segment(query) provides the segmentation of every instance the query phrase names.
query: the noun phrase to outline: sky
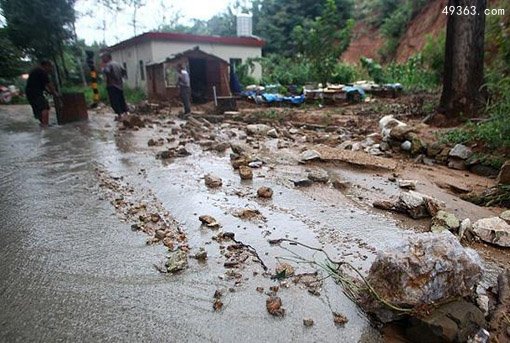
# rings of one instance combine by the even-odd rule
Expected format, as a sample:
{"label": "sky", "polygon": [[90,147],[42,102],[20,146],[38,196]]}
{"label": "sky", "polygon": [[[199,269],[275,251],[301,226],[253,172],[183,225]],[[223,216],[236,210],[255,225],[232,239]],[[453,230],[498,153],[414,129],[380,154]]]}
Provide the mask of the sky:
{"label": "sky", "polygon": [[[101,42],[105,40],[107,45],[111,45],[134,36],[134,30],[131,24],[133,13],[133,8],[127,8],[119,12],[106,10],[97,4],[98,0],[77,0],[75,7],[78,17],[76,24],[76,29],[78,37],[85,40],[87,44],[92,44],[94,41]],[[138,10],[137,19],[139,23],[137,29],[137,34],[153,30],[163,23],[167,23],[178,13],[180,17],[179,23],[184,24],[190,23],[192,19],[208,19],[217,14],[223,11],[228,7],[230,0],[146,0],[142,2],[147,4]],[[105,25],[106,30],[102,30]]]}

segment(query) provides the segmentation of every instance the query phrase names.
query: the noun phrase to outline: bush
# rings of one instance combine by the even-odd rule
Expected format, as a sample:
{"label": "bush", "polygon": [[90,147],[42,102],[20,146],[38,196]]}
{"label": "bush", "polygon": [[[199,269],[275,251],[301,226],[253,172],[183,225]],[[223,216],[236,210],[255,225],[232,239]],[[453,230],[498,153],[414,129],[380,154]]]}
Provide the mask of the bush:
{"label": "bush", "polygon": [[443,77],[445,49],[446,37],[445,31],[442,31],[436,38],[428,34],[426,43],[422,51],[423,62],[426,66],[435,76],[437,83],[442,82]]}

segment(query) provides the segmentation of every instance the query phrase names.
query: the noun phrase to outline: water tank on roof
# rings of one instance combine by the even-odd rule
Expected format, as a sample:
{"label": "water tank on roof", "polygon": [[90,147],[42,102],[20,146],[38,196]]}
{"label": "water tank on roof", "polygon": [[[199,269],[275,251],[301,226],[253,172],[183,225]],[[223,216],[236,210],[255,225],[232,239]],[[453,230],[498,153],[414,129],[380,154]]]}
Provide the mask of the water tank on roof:
{"label": "water tank on roof", "polygon": [[248,37],[252,36],[252,16],[248,14],[241,14],[237,15],[237,36],[248,36]]}

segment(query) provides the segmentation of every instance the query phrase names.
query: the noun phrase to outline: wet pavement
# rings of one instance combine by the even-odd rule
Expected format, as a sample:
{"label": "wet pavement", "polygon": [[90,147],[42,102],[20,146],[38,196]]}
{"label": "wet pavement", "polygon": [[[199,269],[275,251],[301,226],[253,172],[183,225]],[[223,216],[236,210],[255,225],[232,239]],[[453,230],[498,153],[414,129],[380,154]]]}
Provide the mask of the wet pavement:
{"label": "wet pavement", "polygon": [[[27,106],[2,106],[0,110],[0,221],[2,225],[0,279],[0,341],[108,341],[262,342],[380,342],[383,337],[331,279],[325,280],[320,296],[311,295],[302,287],[284,283],[279,292],[287,315],[282,318],[271,317],[265,309],[267,295],[256,291],[257,286],[266,289],[279,283],[263,275],[262,267],[252,260],[240,269],[241,278],[228,278],[219,244],[211,239],[215,232],[200,225],[198,216],[205,214],[214,216],[226,231],[234,232],[237,240],[254,247],[272,272],[280,257],[292,257],[292,251],[308,259],[321,260],[318,255],[297,247],[285,248],[268,244],[268,239],[289,238],[323,248],[335,258],[349,261],[363,272],[367,271],[376,251],[397,243],[411,233],[397,227],[396,221],[354,204],[342,193],[329,186],[321,185],[299,189],[292,186],[288,179],[303,172],[303,167],[280,165],[254,170],[254,181],[241,181],[230,165],[228,153],[203,152],[198,146],[190,144],[192,155],[169,162],[154,159],[157,148],[148,148],[146,141],[154,136],[154,128],[117,132],[111,114],[92,114],[89,122],[55,126],[42,131],[33,119]],[[131,223],[123,221],[99,188],[95,173],[98,167],[132,187],[136,194],[153,193],[186,233],[192,253],[200,247],[206,247],[209,257],[206,263],[190,260],[190,268],[176,275],[160,274],[154,267],[164,261],[168,251],[162,244],[146,245],[148,235],[131,231]],[[234,216],[235,211],[246,207],[259,210],[266,220],[247,221]],[[218,190],[210,190],[204,185],[203,176],[209,172],[222,177],[224,186]],[[259,186],[270,186],[275,192],[272,200],[260,200],[255,195]],[[222,289],[224,308],[218,312],[213,311],[213,293]],[[332,311],[345,314],[350,321],[344,326],[333,324]],[[303,326],[303,318],[312,318],[316,324],[312,327]],[[310,267],[299,265],[295,273],[312,271]]]}

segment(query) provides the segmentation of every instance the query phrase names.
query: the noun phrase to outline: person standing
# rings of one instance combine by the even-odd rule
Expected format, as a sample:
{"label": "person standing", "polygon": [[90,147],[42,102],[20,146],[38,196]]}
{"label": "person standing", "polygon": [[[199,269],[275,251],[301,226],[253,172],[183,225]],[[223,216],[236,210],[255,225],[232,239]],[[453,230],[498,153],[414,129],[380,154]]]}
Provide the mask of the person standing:
{"label": "person standing", "polygon": [[128,113],[128,108],[125,99],[123,89],[123,79],[126,75],[126,70],[117,62],[113,61],[110,53],[106,52],[101,55],[101,59],[103,64],[102,71],[106,78],[107,91],[111,107],[113,109],[117,116],[115,120],[120,120],[123,114]]}
{"label": "person standing", "polygon": [[191,113],[190,103],[191,99],[190,77],[188,72],[182,64],[177,64],[178,78],[178,86],[180,91],[180,95],[183,103],[184,109],[183,117]]}
{"label": "person standing", "polygon": [[53,70],[53,66],[51,62],[47,60],[42,60],[39,65],[30,71],[25,90],[26,97],[32,108],[35,119],[38,119],[42,127],[47,127],[49,123],[49,113],[50,107],[48,102],[43,93],[47,92],[55,96],[59,96],[50,80],[50,76]]}

